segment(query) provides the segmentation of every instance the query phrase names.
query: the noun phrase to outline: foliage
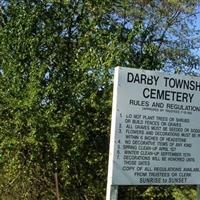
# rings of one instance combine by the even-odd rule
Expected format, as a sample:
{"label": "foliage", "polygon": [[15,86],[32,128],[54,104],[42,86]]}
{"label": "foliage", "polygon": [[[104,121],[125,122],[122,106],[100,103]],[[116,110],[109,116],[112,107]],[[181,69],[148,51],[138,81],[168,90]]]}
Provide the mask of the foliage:
{"label": "foliage", "polygon": [[[191,26],[187,20],[188,16],[193,14],[197,2],[177,1],[148,1],[138,0],[134,1],[128,0],[123,1],[97,0],[49,1],[41,0],[33,1],[2,1],[0,13],[0,147],[0,194],[2,199],[54,199],[59,196],[56,190],[56,178],[58,178],[58,186],[61,199],[104,199],[105,194],[111,110],[113,68],[118,65],[126,67],[132,67],[148,69],[176,69],[196,73],[198,65],[198,60],[193,54],[192,36],[188,38]],[[134,188],[138,198],[136,199],[153,197],[157,193],[160,199],[171,196],[173,188],[166,190],[162,188],[155,189],[149,188]],[[126,188],[121,188],[125,199]],[[167,195],[162,195],[165,190]]]}

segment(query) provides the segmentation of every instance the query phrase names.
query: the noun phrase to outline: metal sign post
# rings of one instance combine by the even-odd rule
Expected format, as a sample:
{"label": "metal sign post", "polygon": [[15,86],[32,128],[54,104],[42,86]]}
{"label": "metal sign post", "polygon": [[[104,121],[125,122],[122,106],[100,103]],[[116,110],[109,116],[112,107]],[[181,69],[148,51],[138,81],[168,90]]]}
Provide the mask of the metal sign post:
{"label": "metal sign post", "polygon": [[[117,200],[118,196],[118,186],[116,185],[112,185],[113,181],[113,168],[114,152],[114,148],[116,144],[116,139],[115,134],[117,130],[118,127],[116,127],[116,118],[114,117],[112,117],[111,131],[110,144],[109,161],[108,170],[107,187],[106,200]],[[117,100],[118,82],[119,74],[118,72],[119,68],[117,68],[115,72],[114,84],[113,97],[112,114],[112,116],[116,116],[118,111],[117,106]]]}
{"label": "metal sign post", "polygon": [[200,200],[200,185],[197,185],[197,200]]}
{"label": "metal sign post", "polygon": [[107,189],[106,200],[117,200],[118,198],[118,186],[114,186],[111,185],[107,186]]}

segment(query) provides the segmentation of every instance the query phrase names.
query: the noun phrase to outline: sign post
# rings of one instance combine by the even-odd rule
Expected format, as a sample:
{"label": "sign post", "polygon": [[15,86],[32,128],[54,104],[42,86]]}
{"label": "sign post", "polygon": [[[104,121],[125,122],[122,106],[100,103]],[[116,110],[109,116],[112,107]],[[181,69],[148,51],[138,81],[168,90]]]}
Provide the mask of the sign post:
{"label": "sign post", "polygon": [[197,200],[200,200],[200,185],[198,185],[197,188]]}
{"label": "sign post", "polygon": [[195,77],[189,77],[178,75],[170,75],[158,72],[116,67],[115,72],[113,98],[112,119],[109,160],[107,190],[107,200],[117,199],[117,185],[187,185],[191,184],[196,185],[200,185],[200,155],[199,151],[200,137],[200,108],[199,104],[200,98],[200,79]]}
{"label": "sign post", "polygon": [[118,186],[114,186],[110,185],[106,187],[109,187],[107,189],[106,200],[117,200],[118,198]]}

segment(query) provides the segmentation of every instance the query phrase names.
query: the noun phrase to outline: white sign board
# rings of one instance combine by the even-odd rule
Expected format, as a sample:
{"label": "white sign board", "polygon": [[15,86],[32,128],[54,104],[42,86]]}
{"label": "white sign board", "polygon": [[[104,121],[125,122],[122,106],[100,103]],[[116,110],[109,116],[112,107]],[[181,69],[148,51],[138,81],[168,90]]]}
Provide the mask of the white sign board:
{"label": "white sign board", "polygon": [[170,75],[159,72],[117,67],[115,72],[112,121],[109,162],[108,184],[113,185],[167,185],[200,184],[200,79],[195,77],[176,75]]}

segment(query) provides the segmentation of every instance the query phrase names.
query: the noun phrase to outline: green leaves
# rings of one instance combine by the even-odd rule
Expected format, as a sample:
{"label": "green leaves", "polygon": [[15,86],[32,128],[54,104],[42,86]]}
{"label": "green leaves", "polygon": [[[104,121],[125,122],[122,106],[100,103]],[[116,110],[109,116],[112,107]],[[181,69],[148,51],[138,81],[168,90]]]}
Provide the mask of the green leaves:
{"label": "green leaves", "polygon": [[[0,14],[0,24],[3,19],[0,29],[0,193],[2,198],[7,197],[13,199],[56,199],[56,188],[54,174],[58,174],[60,195],[62,199],[104,199],[106,184],[108,151],[111,115],[113,69],[117,66],[143,68],[153,70],[162,68],[182,72],[190,70],[191,73],[197,71],[198,60],[195,56],[191,55],[194,44],[186,36],[191,32],[189,22],[184,20],[188,13],[188,9],[193,12],[192,5],[184,1],[178,2],[172,1],[163,3],[162,1],[100,1],[42,1],[9,1]],[[169,192],[163,197],[161,193],[165,190],[155,190],[151,188],[142,190],[135,189],[138,198],[142,197],[153,198],[154,194],[158,193],[159,198],[170,197]]]}

